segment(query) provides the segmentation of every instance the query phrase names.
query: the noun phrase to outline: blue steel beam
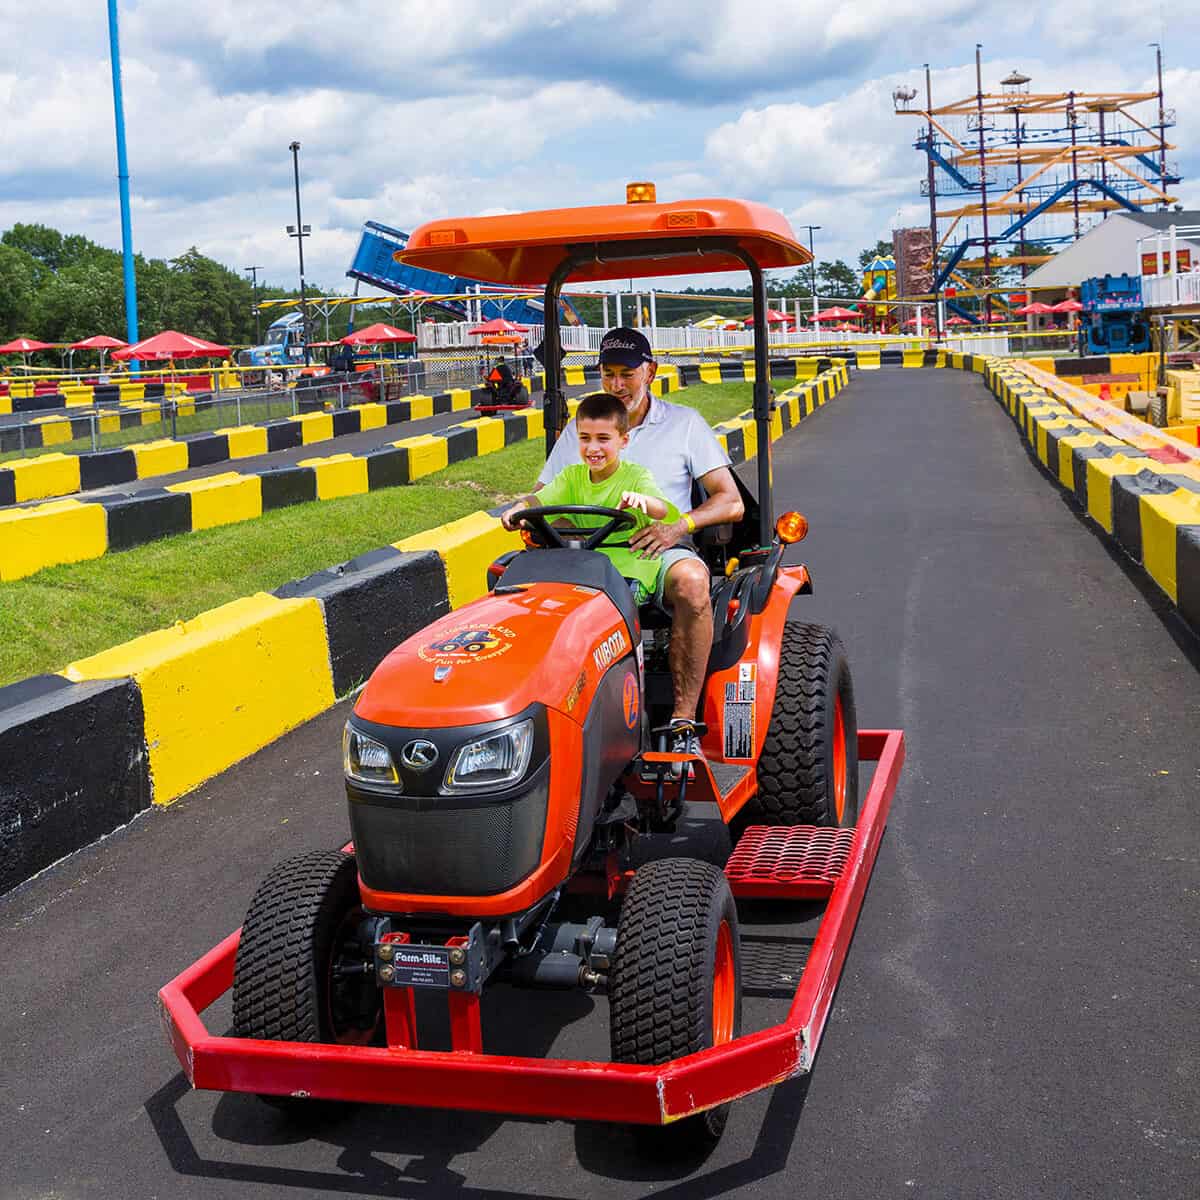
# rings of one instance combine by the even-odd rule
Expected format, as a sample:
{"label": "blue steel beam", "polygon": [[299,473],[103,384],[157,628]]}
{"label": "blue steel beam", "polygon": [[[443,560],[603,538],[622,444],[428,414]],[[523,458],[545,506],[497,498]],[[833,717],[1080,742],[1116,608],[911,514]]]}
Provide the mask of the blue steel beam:
{"label": "blue steel beam", "polygon": [[967,191],[979,191],[979,184],[974,184],[966,177],[932,145],[930,138],[917,139],[916,146],[926,152],[930,158]]}
{"label": "blue steel beam", "polygon": [[[137,298],[129,194],[129,172],[126,152],[125,129],[120,63],[117,0],[108,0],[110,44],[110,59],[113,87],[123,252],[124,288],[127,340],[131,345],[139,340],[138,329]],[[139,365],[135,362],[130,365],[135,371]]]}

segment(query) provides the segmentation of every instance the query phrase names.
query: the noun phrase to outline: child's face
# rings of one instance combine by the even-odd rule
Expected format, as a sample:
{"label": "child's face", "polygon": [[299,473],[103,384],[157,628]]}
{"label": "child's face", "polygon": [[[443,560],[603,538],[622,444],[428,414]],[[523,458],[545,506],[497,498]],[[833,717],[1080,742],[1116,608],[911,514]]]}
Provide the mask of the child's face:
{"label": "child's face", "polygon": [[628,433],[622,434],[614,420],[588,418],[577,422],[580,455],[593,475],[615,467],[618,462],[621,450],[629,443]]}

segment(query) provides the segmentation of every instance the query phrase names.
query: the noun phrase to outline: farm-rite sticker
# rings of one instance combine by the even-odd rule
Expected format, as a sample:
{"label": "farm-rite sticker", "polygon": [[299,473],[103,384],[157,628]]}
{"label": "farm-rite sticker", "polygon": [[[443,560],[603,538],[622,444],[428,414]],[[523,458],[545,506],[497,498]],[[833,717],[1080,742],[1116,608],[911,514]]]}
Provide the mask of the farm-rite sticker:
{"label": "farm-rite sticker", "polygon": [[448,664],[486,661],[501,656],[510,649],[516,636],[512,629],[497,625],[460,625],[452,628],[442,637],[419,647],[418,654],[422,660],[437,664]]}
{"label": "farm-rite sticker", "polygon": [[754,754],[755,708],[756,692],[755,663],[740,663],[738,681],[726,683],[723,722],[724,757],[728,759],[751,759]]}

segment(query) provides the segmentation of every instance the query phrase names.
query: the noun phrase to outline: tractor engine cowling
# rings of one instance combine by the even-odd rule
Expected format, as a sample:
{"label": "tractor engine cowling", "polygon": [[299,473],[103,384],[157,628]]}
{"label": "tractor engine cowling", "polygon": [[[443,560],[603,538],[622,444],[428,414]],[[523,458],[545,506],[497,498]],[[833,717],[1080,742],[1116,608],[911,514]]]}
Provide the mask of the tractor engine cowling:
{"label": "tractor engine cowling", "polygon": [[587,846],[597,814],[611,786],[641,747],[641,684],[634,638],[617,608],[602,590],[557,582],[537,582],[509,592],[489,595],[444,617],[400,645],[377,668],[357,702],[345,734],[348,799],[364,904],[380,911],[438,911],[488,916],[521,910],[563,882]]}

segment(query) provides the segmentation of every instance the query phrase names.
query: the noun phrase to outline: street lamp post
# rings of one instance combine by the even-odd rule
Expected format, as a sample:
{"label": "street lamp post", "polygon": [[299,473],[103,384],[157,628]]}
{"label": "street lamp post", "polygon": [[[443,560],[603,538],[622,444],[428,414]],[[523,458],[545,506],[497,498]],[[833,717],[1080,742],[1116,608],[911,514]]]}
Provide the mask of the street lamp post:
{"label": "street lamp post", "polygon": [[303,252],[303,239],[311,234],[310,226],[302,224],[298,162],[299,141],[293,141],[289,146],[293,156],[296,209],[296,226],[287,226],[288,235],[296,238],[298,247],[301,302],[301,331],[304,366],[310,366],[310,355],[307,323],[305,274]]}
{"label": "street lamp post", "polygon": [[252,290],[256,332],[255,339],[257,345],[261,345],[260,314],[257,299],[257,271],[264,268],[260,266],[248,266],[242,269],[252,275]]}
{"label": "street lamp post", "polygon": [[808,230],[809,240],[811,279],[811,286],[813,305],[813,316],[818,312],[818,304],[816,280],[816,261],[814,247],[814,231],[821,229],[820,225],[806,225],[801,227]]}

